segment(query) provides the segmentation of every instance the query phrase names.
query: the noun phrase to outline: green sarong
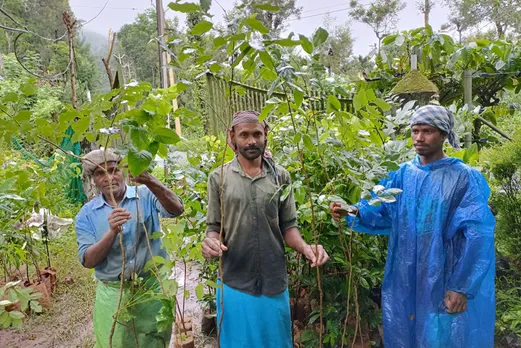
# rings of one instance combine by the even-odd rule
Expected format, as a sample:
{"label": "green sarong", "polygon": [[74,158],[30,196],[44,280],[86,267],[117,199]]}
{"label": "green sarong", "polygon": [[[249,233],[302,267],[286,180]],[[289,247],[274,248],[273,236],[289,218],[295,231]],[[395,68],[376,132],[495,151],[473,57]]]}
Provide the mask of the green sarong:
{"label": "green sarong", "polygon": [[[132,300],[130,283],[125,283],[124,285],[119,317],[117,322],[112,340],[112,348],[126,348],[137,347],[136,342],[137,339],[140,348],[168,348],[172,330],[167,330],[163,332],[158,332],[156,325],[156,317],[162,305],[158,300],[150,299],[150,295],[140,296],[135,296],[138,300]],[[113,318],[117,308],[120,291],[120,282],[104,282],[98,281],[96,292],[96,298],[94,312],[94,331],[96,338],[96,348],[106,348],[110,347],[110,334],[113,323]],[[159,286],[157,283],[150,287],[154,289]],[[137,302],[129,305],[130,300]]]}

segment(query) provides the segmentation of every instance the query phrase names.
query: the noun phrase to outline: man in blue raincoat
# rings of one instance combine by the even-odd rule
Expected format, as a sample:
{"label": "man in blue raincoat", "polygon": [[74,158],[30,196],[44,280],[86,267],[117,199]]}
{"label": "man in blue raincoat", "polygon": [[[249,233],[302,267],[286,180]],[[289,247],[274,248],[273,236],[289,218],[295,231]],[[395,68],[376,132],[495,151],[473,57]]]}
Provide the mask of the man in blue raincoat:
{"label": "man in blue raincoat", "polygon": [[494,234],[495,220],[488,206],[489,188],[483,176],[477,171],[464,164],[460,159],[446,157],[442,146],[447,139],[453,147],[459,147],[453,130],[455,117],[446,108],[434,105],[428,105],[418,109],[412,116],[411,125],[412,138],[417,154],[416,158],[403,164],[380,183],[387,189],[396,188],[403,190],[394,203],[385,203],[376,207],[363,200],[355,207],[345,207],[338,203],[331,203],[332,216],[336,219],[346,215],[347,222],[358,232],[389,235],[388,253],[382,289],[384,340],[385,348],[492,348],[494,344],[495,304],[495,265]]}

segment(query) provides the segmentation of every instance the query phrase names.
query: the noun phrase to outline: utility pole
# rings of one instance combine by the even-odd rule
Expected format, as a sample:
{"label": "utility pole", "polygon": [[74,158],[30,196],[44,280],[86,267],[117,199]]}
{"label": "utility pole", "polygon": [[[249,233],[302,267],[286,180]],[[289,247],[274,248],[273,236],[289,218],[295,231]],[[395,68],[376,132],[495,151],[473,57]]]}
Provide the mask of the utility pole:
{"label": "utility pole", "polygon": [[77,103],[76,76],[76,69],[75,62],[76,64],[75,51],[74,41],[75,39],[76,21],[73,16],[66,11],[63,14],[63,21],[67,29],[69,50],[69,69],[71,82],[72,98],[72,106],[76,109],[78,108]]}
{"label": "utility pole", "polygon": [[[170,65],[171,58],[169,54],[163,47],[166,47],[167,36],[165,32],[166,23],[162,0],[156,0],[156,8],[158,36],[160,41],[159,48],[160,72],[160,86],[165,89],[175,84],[175,78],[173,69]],[[181,126],[179,118],[175,117],[175,129],[177,134],[181,137]],[[173,98],[172,102],[173,108],[174,113],[178,108],[177,100]],[[170,128],[170,114],[167,117],[167,124]]]}
{"label": "utility pole", "polygon": [[163,48],[166,44],[165,33],[165,20],[163,8],[162,0],[156,0],[157,27],[159,40],[160,41],[159,48],[160,75],[160,86],[164,89],[168,88],[168,69],[167,62],[166,53]]}

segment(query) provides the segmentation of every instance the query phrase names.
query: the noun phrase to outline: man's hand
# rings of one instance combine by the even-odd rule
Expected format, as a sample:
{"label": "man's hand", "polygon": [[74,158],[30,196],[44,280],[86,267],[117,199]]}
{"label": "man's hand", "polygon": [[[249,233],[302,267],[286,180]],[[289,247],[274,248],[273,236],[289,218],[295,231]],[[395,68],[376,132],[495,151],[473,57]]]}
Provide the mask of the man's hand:
{"label": "man's hand", "polygon": [[322,245],[306,245],[308,246],[303,248],[302,254],[312,263],[311,266],[312,267],[322,266],[324,264],[329,260],[329,257]]}
{"label": "man's hand", "polygon": [[154,181],[155,180],[157,180],[153,175],[146,171],[145,171],[139,175],[135,177],[134,177],[129,173],[129,178],[131,181],[132,182],[138,184],[146,185]]}
{"label": "man's hand", "polygon": [[111,213],[108,218],[109,225],[112,232],[117,234],[118,233],[122,230],[122,225],[132,218],[131,214],[125,209],[121,208],[115,208]]}
{"label": "man's hand", "polygon": [[217,257],[221,256],[223,251],[227,251],[228,249],[224,244],[220,243],[220,242],[219,238],[211,237],[206,237],[202,244],[202,252],[203,256],[207,259],[209,259],[213,257]]}
{"label": "man's hand", "polygon": [[444,300],[445,305],[447,308],[447,313],[452,314],[461,313],[465,311],[467,306],[467,299],[466,295],[456,292],[449,290],[446,293]]}
{"label": "man's hand", "polygon": [[333,219],[339,222],[341,218],[346,216],[350,214],[352,215],[356,215],[358,214],[358,210],[356,207],[352,206],[347,206],[347,210],[343,208],[341,203],[337,202],[332,202],[330,205],[331,214]]}

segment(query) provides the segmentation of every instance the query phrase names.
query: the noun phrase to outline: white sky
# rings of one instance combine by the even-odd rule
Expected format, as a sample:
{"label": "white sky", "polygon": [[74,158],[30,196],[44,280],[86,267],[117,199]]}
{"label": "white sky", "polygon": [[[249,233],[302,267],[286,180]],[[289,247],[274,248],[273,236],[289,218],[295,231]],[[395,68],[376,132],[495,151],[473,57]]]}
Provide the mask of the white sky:
{"label": "white sky", "polygon": [[[376,37],[369,26],[350,20],[348,14],[349,0],[297,0],[297,6],[303,6],[303,12],[300,20],[292,19],[288,22],[289,26],[288,30],[310,36],[316,28],[324,25],[324,16],[329,12],[332,18],[331,26],[349,23],[351,28],[354,41],[354,55],[366,54],[370,51],[370,47],[376,42]],[[108,4],[102,13],[91,22],[86,25],[87,29],[106,35],[111,27],[115,32],[125,24],[133,22],[137,14],[155,5],[156,0],[109,0]],[[98,14],[107,0],[70,0],[70,5],[77,18],[85,20],[90,20]],[[417,9],[415,0],[406,0],[407,6],[399,15],[400,19],[398,25],[399,30],[405,30],[417,28],[423,26],[423,14]],[[443,7],[438,1],[430,15],[430,23],[435,31],[440,29],[441,25],[447,22],[447,13],[448,9]],[[233,7],[234,0],[213,0],[210,13],[214,15],[213,23],[222,22],[223,12],[217,1],[227,10]],[[184,25],[184,15],[168,10],[166,14],[168,18],[177,15]],[[163,0],[165,9],[170,0]],[[362,3],[369,3],[369,0],[361,0]],[[188,2],[197,2],[192,0]]]}

